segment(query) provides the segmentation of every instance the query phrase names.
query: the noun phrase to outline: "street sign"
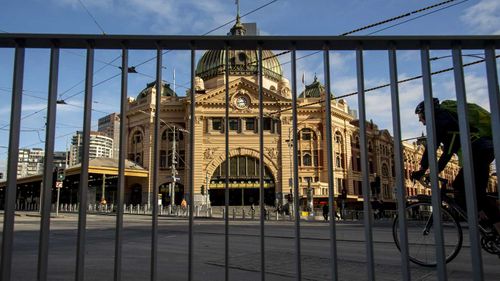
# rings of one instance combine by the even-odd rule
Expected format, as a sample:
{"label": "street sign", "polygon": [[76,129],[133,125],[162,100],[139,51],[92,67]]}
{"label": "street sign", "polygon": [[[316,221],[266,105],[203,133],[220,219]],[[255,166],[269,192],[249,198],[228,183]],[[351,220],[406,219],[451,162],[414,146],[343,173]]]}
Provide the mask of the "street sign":
{"label": "street sign", "polygon": [[180,177],[173,177],[172,176],[168,177],[168,178],[175,182],[180,182]]}
{"label": "street sign", "polygon": [[56,181],[56,188],[62,188],[63,186],[63,182],[61,181]]}

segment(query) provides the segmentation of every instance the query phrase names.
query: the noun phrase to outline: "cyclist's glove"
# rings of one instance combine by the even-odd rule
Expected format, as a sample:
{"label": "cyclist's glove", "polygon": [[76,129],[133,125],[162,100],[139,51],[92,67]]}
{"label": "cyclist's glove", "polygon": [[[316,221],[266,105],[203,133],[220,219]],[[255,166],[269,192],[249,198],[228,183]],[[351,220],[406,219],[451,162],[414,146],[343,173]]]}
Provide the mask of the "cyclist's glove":
{"label": "cyclist's glove", "polygon": [[411,179],[414,180],[420,180],[425,174],[425,170],[417,170],[419,171],[415,171],[411,173]]}

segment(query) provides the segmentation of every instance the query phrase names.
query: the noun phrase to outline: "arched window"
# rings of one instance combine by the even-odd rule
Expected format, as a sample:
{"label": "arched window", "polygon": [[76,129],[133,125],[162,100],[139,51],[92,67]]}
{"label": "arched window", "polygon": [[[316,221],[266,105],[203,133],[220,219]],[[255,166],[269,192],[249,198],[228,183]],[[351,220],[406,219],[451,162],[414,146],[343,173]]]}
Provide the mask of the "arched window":
{"label": "arched window", "polygon": [[132,134],[132,137],[129,144],[129,150],[128,159],[142,166],[143,165],[142,161],[143,161],[142,157],[143,151],[143,143],[142,145],[143,139],[143,134],[141,131],[137,130]]}
{"label": "arched window", "polygon": [[311,140],[312,138],[313,133],[310,128],[305,128],[300,131],[301,138],[299,139],[304,140]]}
{"label": "arched window", "polygon": [[335,143],[341,146],[342,146],[343,142],[342,136],[340,132],[337,131],[335,134]]}
{"label": "arched window", "polygon": [[132,144],[133,142],[133,144],[137,144],[142,143],[142,141],[143,137],[141,132],[140,131],[136,131],[133,136]]}
{"label": "arched window", "polygon": [[337,168],[341,168],[342,167],[342,163],[341,158],[339,154],[337,154],[336,157],[336,166]]}
{"label": "arched window", "polygon": [[312,166],[312,157],[310,153],[304,153],[303,156],[303,166]]}
{"label": "arched window", "polygon": [[389,172],[388,167],[386,163],[383,163],[382,166],[382,176],[387,177],[389,176]]}

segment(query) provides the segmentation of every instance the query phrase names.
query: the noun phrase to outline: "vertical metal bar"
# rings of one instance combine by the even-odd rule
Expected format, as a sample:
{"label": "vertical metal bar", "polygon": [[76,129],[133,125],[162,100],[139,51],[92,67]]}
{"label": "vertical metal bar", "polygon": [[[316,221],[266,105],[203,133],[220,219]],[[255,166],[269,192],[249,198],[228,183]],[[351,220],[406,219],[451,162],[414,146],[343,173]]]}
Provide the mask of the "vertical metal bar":
{"label": "vertical metal bar", "polygon": [[44,165],[42,198],[43,200],[41,207],[40,235],[39,240],[38,267],[37,276],[38,280],[47,280],[48,257],[50,226],[50,217],[52,194],[52,188],[54,185],[53,179],[54,163],[54,145],[56,114],[56,109],[58,78],[59,54],[59,48],[53,47],[51,51],[48,98],[47,120],[46,124],[45,149]]}
{"label": "vertical metal bar", "polygon": [[396,51],[396,47],[392,43],[388,52],[389,58],[391,95],[393,127],[394,133],[394,156],[396,177],[398,217],[398,221],[400,232],[401,265],[402,275],[402,280],[410,280],[411,277],[408,254],[409,254],[408,243],[407,224],[405,211],[406,203],[406,189],[404,184],[403,157],[403,149],[401,141],[402,137],[401,132],[400,105],[399,100],[398,77]]}
{"label": "vertical metal bar", "polygon": [[326,44],[324,47],[324,64],[325,86],[325,104],[326,126],[327,158],[328,180],[328,186],[329,194],[328,199],[331,217],[329,222],[330,228],[330,246],[331,268],[332,280],[338,280],[337,250],[336,243],[335,209],[334,206],[334,197],[335,193],[334,188],[334,172],[333,168],[332,143],[332,124],[331,101],[331,92],[329,48]]}
{"label": "vertical metal bar", "polygon": [[364,226],[365,232],[367,268],[367,274],[368,280],[375,280],[374,265],[372,223],[372,213],[370,205],[369,171],[368,162],[367,140],[366,127],[366,113],[364,77],[363,54],[362,46],[358,46],[356,50],[357,85],[358,89],[358,104],[360,115],[359,119],[360,133],[361,163],[363,183],[362,182],[363,196]]}
{"label": "vertical metal bar", "polygon": [[228,281],[229,279],[229,170],[230,172],[229,165],[229,101],[229,50],[230,50],[228,45],[226,45],[225,52],[225,116],[225,123],[224,127],[225,137],[225,157],[226,161],[225,172],[225,218],[224,216],[225,224],[225,280]]}
{"label": "vertical metal bar", "polygon": [[259,43],[258,50],[258,73],[259,95],[259,117],[260,121],[259,128],[259,144],[260,150],[259,159],[259,178],[260,190],[259,194],[260,214],[260,243],[261,265],[261,280],[264,281],[265,279],[265,241],[264,236],[265,232],[264,225],[265,217],[266,209],[265,211],[264,192],[264,183],[263,179],[264,173],[264,152],[263,127],[264,123],[263,110],[264,110],[263,105],[264,101],[263,96],[263,85],[262,52],[262,47]]}
{"label": "vertical metal bar", "polygon": [[89,152],[89,148],[91,125],[91,111],[92,105],[93,83],[94,55],[94,48],[90,42],[87,50],[86,71],[85,90],[84,105],[83,136],[83,150],[81,160],[80,184],[79,189],[79,198],[80,202],[79,207],[78,233],[77,242],[77,250],[76,267],[75,280],[80,281],[84,280],[85,267],[86,237],[86,226],[88,182]]}
{"label": "vertical metal bar", "polygon": [[196,93],[194,84],[195,78],[195,48],[193,44],[191,51],[191,80],[190,113],[190,130],[191,134],[190,141],[190,178],[189,182],[191,183],[189,189],[189,218],[188,259],[188,279],[189,281],[193,280],[193,232],[194,200],[194,181],[195,175],[194,171],[195,163],[194,165],[195,135],[195,93]]}
{"label": "vertical metal bar", "polygon": [[118,281],[121,280],[122,259],[123,229],[123,215],[124,211],[123,207],[124,203],[125,173],[126,146],[127,144],[127,132],[126,113],[127,105],[128,71],[128,50],[124,44],[122,51],[121,95],[120,104],[120,125],[119,156],[118,171],[117,194],[117,214],[116,221],[115,244],[114,275],[114,281]]}
{"label": "vertical metal bar", "polygon": [[2,254],[0,266],[1,274],[1,280],[7,281],[11,279],[11,274],[13,243],[14,221],[17,183],[17,174],[19,147],[22,95],[24,72],[25,49],[18,41],[15,50],[13,81],[9,139],[9,145],[7,165],[7,182],[5,198],[4,217],[2,241]]}
{"label": "vertical metal bar", "polygon": [[[495,48],[492,44],[487,46],[485,50],[486,64],[488,87],[490,106],[492,125],[493,140],[495,153],[495,159],[497,159],[495,162],[497,174],[498,177],[498,171],[500,171],[500,107],[500,94],[499,89],[497,68],[495,52]],[[500,198],[500,181],[497,180],[497,190]]]}
{"label": "vertical metal bar", "polygon": [[443,235],[441,214],[441,196],[438,184],[438,178],[437,155],[436,149],[438,145],[436,142],[436,137],[435,118],[432,91],[431,74],[429,51],[429,43],[423,42],[421,49],[421,59],[423,86],[426,123],[427,139],[427,149],[430,171],[431,186],[433,213],[433,221],[435,234],[437,263],[437,268],[438,280],[446,280],[447,276],[445,260]]}
{"label": "vertical metal bar", "polygon": [[298,157],[297,144],[298,146],[297,133],[297,98],[296,59],[296,51],[295,46],[292,50],[291,56],[292,92],[292,122],[293,154],[293,194],[294,192],[293,201],[294,206],[295,226],[295,232],[296,274],[296,280],[301,281],[301,271],[301,246],[300,219],[299,204],[298,171]]}
{"label": "vertical metal bar", "polygon": [[162,50],[159,45],[157,51],[156,76],[156,88],[154,122],[154,160],[153,173],[152,216],[152,225],[151,258],[151,281],[157,280],[157,268],[158,260],[157,256],[158,232],[158,181],[159,167],[160,127],[160,112],[162,85]]}
{"label": "vertical metal bar", "polygon": [[452,54],[454,70],[454,76],[457,99],[457,105],[460,134],[460,141],[462,152],[462,160],[464,175],[464,185],[466,194],[467,212],[469,231],[469,235],[471,246],[471,254],[473,274],[474,280],[483,280],[483,274],[481,250],[479,239],[477,204],[475,178],[473,167],[473,159],[468,121],[467,110],[466,94],[463,69],[462,54],[460,45],[455,45],[452,50]]}

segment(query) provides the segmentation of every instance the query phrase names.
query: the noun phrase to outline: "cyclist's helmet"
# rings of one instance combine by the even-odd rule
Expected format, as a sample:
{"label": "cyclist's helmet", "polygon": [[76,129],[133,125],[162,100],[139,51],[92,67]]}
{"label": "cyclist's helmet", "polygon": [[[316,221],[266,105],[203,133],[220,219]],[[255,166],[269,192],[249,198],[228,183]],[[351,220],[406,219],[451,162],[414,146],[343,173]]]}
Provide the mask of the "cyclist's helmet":
{"label": "cyclist's helmet", "polygon": [[[423,101],[419,103],[415,109],[415,114],[421,114],[425,115],[425,105],[424,101]],[[437,98],[433,98],[434,107],[435,109],[439,107],[439,99]]]}

